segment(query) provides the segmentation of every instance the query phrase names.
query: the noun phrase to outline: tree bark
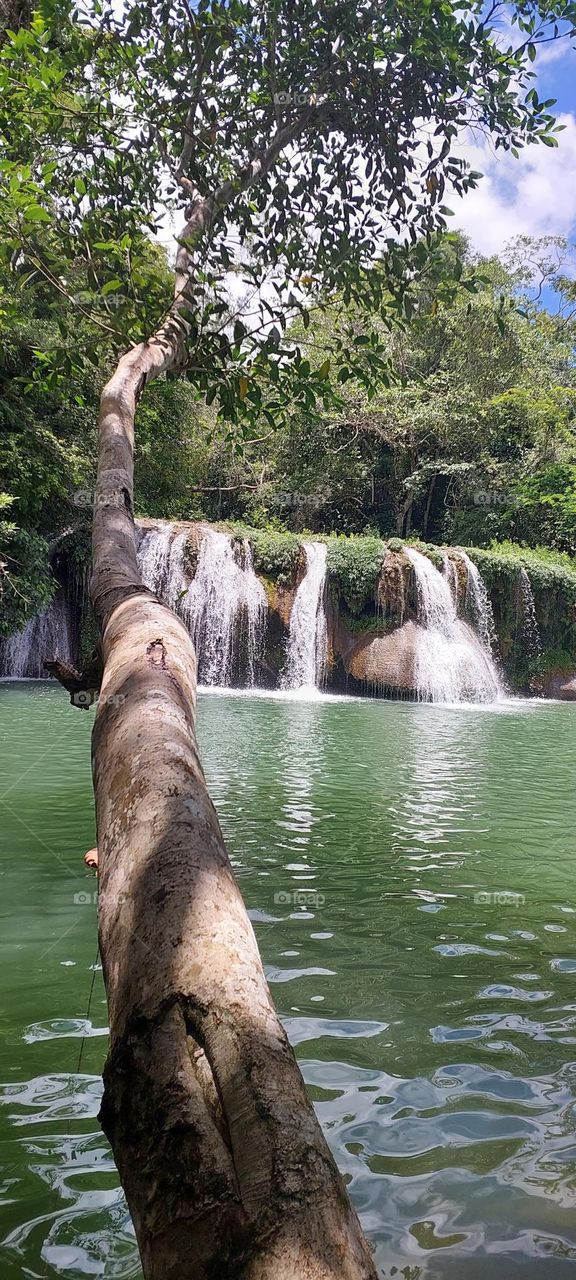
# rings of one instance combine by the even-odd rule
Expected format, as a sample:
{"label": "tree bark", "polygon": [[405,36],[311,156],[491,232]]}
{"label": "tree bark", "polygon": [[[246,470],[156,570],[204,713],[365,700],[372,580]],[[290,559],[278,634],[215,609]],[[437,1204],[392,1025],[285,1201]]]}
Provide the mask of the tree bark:
{"label": "tree bark", "polygon": [[397,513],[396,518],[396,529],[398,537],[408,536],[410,531],[411,523],[411,515],[413,503],[413,495],[409,494],[404,501],[401,508]]}
{"label": "tree bark", "polygon": [[184,326],[176,312],[154,338],[123,356],[102,396],[94,524],[92,597],[101,629],[104,671],[93,736],[93,765],[99,856],[99,932],[110,1019],[110,1038],[101,1121],[112,1146],[133,1220],[147,1280],[376,1280],[372,1257],[308,1098],[293,1052],[271,1001],[252,928],[228,860],[218,820],[206,788],[195,737],[195,656],[190,636],[178,618],[141,584],[132,510],[134,416],[144,382],[178,363]]}
{"label": "tree bark", "polygon": [[436,479],[436,474],[433,474],[429,486],[425,508],[423,523],[423,537],[426,538],[427,536],[429,520]]}

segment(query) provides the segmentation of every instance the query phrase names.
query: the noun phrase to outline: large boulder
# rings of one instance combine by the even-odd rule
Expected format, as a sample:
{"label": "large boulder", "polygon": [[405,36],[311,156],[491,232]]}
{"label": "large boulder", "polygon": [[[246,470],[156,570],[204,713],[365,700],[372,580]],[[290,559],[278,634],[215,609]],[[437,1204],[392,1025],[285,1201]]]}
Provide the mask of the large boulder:
{"label": "large boulder", "polygon": [[550,697],[568,701],[576,701],[576,673],[565,673],[553,674],[546,679],[543,691],[547,697]]}
{"label": "large boulder", "polygon": [[408,621],[386,635],[377,635],[369,632],[359,636],[344,635],[342,630],[339,637],[339,656],[347,676],[365,685],[407,696],[417,696],[415,673],[418,637],[422,629],[412,621]]}

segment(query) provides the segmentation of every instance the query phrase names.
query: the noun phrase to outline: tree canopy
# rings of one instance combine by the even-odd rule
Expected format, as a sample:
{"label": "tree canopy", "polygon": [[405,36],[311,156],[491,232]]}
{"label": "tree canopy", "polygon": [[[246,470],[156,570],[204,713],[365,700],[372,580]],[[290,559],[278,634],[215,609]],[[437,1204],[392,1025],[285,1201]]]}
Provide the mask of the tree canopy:
{"label": "tree canopy", "polygon": [[[529,142],[557,145],[552,101],[539,101],[532,64],[540,43],[571,34],[576,22],[576,4],[523,1],[511,7],[435,0],[349,5],[334,1],[260,4],[245,0],[117,5],[95,0],[77,10],[65,0],[44,0],[29,22],[6,32],[0,54],[0,190],[0,231],[5,257],[42,274],[52,289],[62,339],[43,358],[44,378],[71,377],[79,359],[96,359],[103,340],[118,351],[159,328],[167,308],[164,279],[151,279],[149,239],[176,214],[202,211],[179,245],[183,261],[193,249],[194,271],[185,270],[177,287],[176,308],[184,341],[177,360],[199,395],[216,404],[226,419],[242,421],[246,435],[259,431],[262,414],[274,425],[296,403],[308,412],[334,403],[328,360],[342,382],[356,376],[374,391],[386,372],[387,350],[381,335],[413,310],[413,287],[432,267],[438,233],[446,230],[447,200],[472,188],[479,179],[458,148],[466,128],[487,132],[496,148],[514,150]],[[291,318],[324,310],[340,300],[362,318],[363,332],[345,324],[325,343],[329,354],[316,363],[285,337]],[[82,351],[75,340],[78,320],[87,324]]]}
{"label": "tree canopy", "polygon": [[[432,0],[387,5],[218,3],[117,5],[96,0],[77,9],[65,0],[44,0],[37,6],[4,4],[0,52],[0,250],[2,257],[2,486],[12,499],[11,526],[4,520],[3,546],[19,537],[12,523],[46,534],[68,519],[70,491],[90,487],[94,471],[93,411],[97,390],[122,349],[158,329],[172,307],[178,340],[174,372],[184,374],[189,388],[162,383],[142,406],[137,440],[139,509],[157,514],[243,513],[239,487],[252,481],[253,508],[272,519],[298,518],[291,495],[315,487],[316,516],[350,529],[367,523],[450,531],[437,517],[438,496],[490,481],[491,454],[469,422],[479,409],[481,369],[467,372],[458,390],[459,369],[434,366],[434,344],[446,344],[454,361],[463,360],[462,301],[452,314],[442,305],[468,289],[465,334],[477,362],[484,341],[485,372],[506,398],[480,413],[487,441],[497,415],[527,442],[537,421],[570,420],[570,399],[547,388],[538,410],[509,368],[518,327],[498,332],[499,369],[486,357],[502,318],[484,293],[472,303],[478,265],[446,249],[447,203],[479,182],[458,148],[467,128],[489,133],[495,148],[515,151],[527,142],[558,143],[552,102],[538,99],[533,64],[539,44],[572,36],[576,5],[525,1],[512,6]],[[523,505],[546,506],[552,540],[570,535],[572,462],[565,430],[563,446],[545,455],[546,474],[527,473]],[[43,601],[42,581],[23,590],[12,560],[12,624]],[[552,245],[539,257],[540,273],[564,290],[566,320],[573,288]],[[166,258],[152,243],[168,235],[178,220],[188,228],[179,235],[175,301]],[[285,486],[292,509],[268,503],[263,487],[270,476]],[[317,504],[316,458],[328,466],[330,500]],[[498,510],[477,533],[512,531]],[[389,489],[386,501],[365,502],[365,487]],[[247,441],[252,470],[237,458],[238,436]],[[403,391],[382,391],[396,375],[407,383]],[[327,428],[340,442],[320,449]],[[423,320],[426,296],[439,311]],[[495,445],[501,480],[506,460]],[[213,407],[199,414],[194,398]],[[186,498],[195,485],[204,497]]]}
{"label": "tree canopy", "polygon": [[[506,251],[503,261],[474,257],[464,239],[446,235],[433,272],[415,290],[411,322],[384,335],[389,381],[372,396],[352,378],[342,385],[331,368],[327,378],[341,402],[314,417],[298,405],[274,431],[262,416],[257,436],[245,440],[241,424],[230,426],[217,420],[214,407],[202,408],[187,380],[158,380],[141,402],[136,448],[136,512],[142,516],[243,521],[263,527],[409,536],[484,546],[499,538],[572,552],[576,534],[576,381],[573,362],[574,326],[566,296],[559,292],[556,316],[528,296]],[[64,528],[77,528],[85,538],[94,483],[95,424],[98,394],[112,355],[106,342],[100,347],[97,368],[88,362],[66,385],[59,378],[49,387],[35,375],[35,350],[51,351],[61,341],[50,292],[40,274],[19,290],[17,273],[7,267],[0,274],[0,288],[5,307],[0,368],[0,487],[13,498],[0,532],[4,563],[11,568],[4,595],[3,630],[9,633],[49,598],[48,540]],[[329,335],[340,319],[333,310],[325,317],[315,312],[306,331],[300,318],[288,331],[307,359],[325,360]],[[451,294],[458,272],[476,279],[475,293]],[[549,250],[539,242],[523,247],[536,258]],[[89,322],[81,321],[75,330],[79,351]],[[362,335],[362,322],[350,307],[347,320]],[[63,302],[60,309],[71,325],[71,304]],[[568,247],[556,245],[564,258]]]}

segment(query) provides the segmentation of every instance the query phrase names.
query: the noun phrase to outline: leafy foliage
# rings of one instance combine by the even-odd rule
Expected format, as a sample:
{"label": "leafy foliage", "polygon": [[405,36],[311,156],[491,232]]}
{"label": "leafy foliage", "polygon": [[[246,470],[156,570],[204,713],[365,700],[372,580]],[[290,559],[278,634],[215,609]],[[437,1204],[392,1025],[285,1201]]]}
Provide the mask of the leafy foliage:
{"label": "leafy foliage", "polygon": [[[2,487],[19,496],[18,523],[43,534],[90,516],[73,501],[74,491],[92,491],[97,392],[123,349],[165,325],[177,336],[175,373],[188,379],[148,388],[138,411],[136,508],[141,514],[226,517],[320,529],[487,541],[496,535],[527,537],[546,509],[546,537],[564,547],[572,535],[573,408],[571,358],[562,353],[562,339],[534,306],[524,319],[515,312],[518,268],[474,262],[458,237],[447,235],[446,190],[462,195],[480,180],[457,149],[463,128],[471,124],[489,133],[495,148],[515,151],[529,142],[557,145],[552,103],[538,100],[533,61],[540,43],[575,34],[576,3],[522,0],[512,6],[427,0],[346,6],[335,0],[261,3],[245,0],[126,4],[92,0],[78,9],[68,0],[41,0],[37,10],[9,5],[0,47],[0,408],[4,430],[0,452]],[[151,239],[164,231],[167,215],[185,224],[178,245],[175,301],[166,258]],[[362,598],[364,568],[339,561],[352,598]],[[473,504],[479,485],[515,499],[487,511]]]}
{"label": "leafy foliage", "polygon": [[[49,571],[48,547],[45,541],[37,535],[17,528],[13,522],[0,518],[0,637],[8,636],[21,629],[32,616],[47,606],[55,589],[55,583]],[[12,505],[12,500],[8,495],[0,493],[0,513]]]}
{"label": "leafy foliage", "polygon": [[[530,542],[548,540],[554,547],[570,549],[576,530],[571,504],[572,467],[576,461],[575,409],[576,393],[572,330],[563,322],[518,298],[514,279],[497,260],[475,260],[461,238],[449,238],[443,245],[443,266],[436,280],[420,287],[417,307],[409,327],[388,339],[392,383],[371,399],[353,383],[345,385],[343,410],[324,414],[312,429],[308,416],[295,410],[286,426],[236,453],[233,440],[213,454],[213,485],[218,478],[222,498],[216,511],[207,494],[205,512],[209,516],[244,518],[249,522],[352,533],[374,532],[443,542],[488,545],[494,537]],[[452,279],[459,261],[463,274],[473,266],[482,281],[473,298],[444,301],[445,278]],[[320,354],[325,350],[325,325],[316,319],[306,338]]]}
{"label": "leafy foliage", "polygon": [[253,551],[254,564],[256,571],[266,576],[276,577],[282,583],[290,583],[300,555],[300,544],[298,538],[292,534],[281,533],[273,530],[262,530],[254,529],[249,531],[249,536]]}
{"label": "leafy foliage", "polygon": [[554,552],[545,547],[528,548],[510,542],[494,543],[489,549],[468,548],[469,553],[489,581],[496,572],[512,578],[517,574],[519,565],[523,567],[529,572],[531,581],[542,588],[551,587],[563,587],[576,601],[576,557],[563,553]]}
{"label": "leafy foliage", "polygon": [[352,613],[358,614],[364,611],[370,604],[374,604],[376,585],[383,561],[385,548],[381,539],[374,537],[361,537],[351,538],[343,536],[336,538],[330,538],[328,543],[327,567],[329,583],[334,586],[337,595],[341,596]]}
{"label": "leafy foliage", "polygon": [[[74,308],[58,299],[56,305],[41,275],[37,275],[22,289],[20,273],[0,267],[0,482],[7,492],[18,495],[18,523],[48,534],[89,519],[94,476],[97,413],[100,389],[108,374],[113,354],[108,343],[102,343],[96,367],[89,360],[64,382],[37,376],[35,357],[39,342],[48,359],[61,340],[60,327],[64,321],[71,326],[74,321]],[[139,513],[162,516],[195,514],[193,489],[210,475],[210,458],[217,455],[219,435],[213,432],[209,446],[209,427],[200,413],[190,386],[184,382],[162,381],[152,386],[141,407],[137,445],[137,475],[136,502]],[[79,319],[74,336],[74,351],[82,357],[91,349],[87,321]],[[168,274],[162,253],[155,251],[151,270],[156,274],[161,264],[166,279]]]}
{"label": "leafy foliage", "polygon": [[[488,131],[495,148],[514,151],[529,142],[557,145],[552,103],[539,101],[532,66],[539,44],[575,29],[576,5],[565,0],[492,6],[489,17],[481,0],[462,5],[443,0],[343,5],[337,0],[261,3],[250,0],[200,0],[196,6],[152,0],[119,8],[110,0],[92,0],[78,10],[65,0],[44,0],[29,23],[7,31],[0,52],[0,230],[6,262],[17,260],[42,277],[73,311],[60,317],[62,342],[38,357],[45,380],[69,377],[88,359],[95,365],[103,339],[116,351],[155,330],[166,315],[165,280],[149,271],[149,239],[161,223],[160,200],[189,218],[180,247],[176,321],[180,368],[185,367],[196,391],[250,437],[265,419],[271,427],[297,410],[307,416],[339,404],[343,385],[359,379],[372,395],[386,376],[389,352],[384,336],[415,311],[414,286],[434,271],[439,236],[446,228],[445,192],[466,193],[479,179],[455,146],[465,126]],[[343,303],[342,323],[327,333],[321,360],[312,360],[286,332],[292,318],[309,328],[311,312],[326,310]],[[81,353],[70,340],[79,316],[89,325]],[[58,269],[63,259],[83,277],[80,288]],[[362,317],[362,331],[346,316],[349,307]]]}

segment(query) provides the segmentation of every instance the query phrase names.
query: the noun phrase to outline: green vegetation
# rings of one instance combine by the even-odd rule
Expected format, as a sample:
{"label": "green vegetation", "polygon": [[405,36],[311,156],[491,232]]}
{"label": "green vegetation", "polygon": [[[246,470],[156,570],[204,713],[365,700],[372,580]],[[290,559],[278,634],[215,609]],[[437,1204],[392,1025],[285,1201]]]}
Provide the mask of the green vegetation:
{"label": "green vegetation", "polygon": [[[245,444],[242,453],[220,453],[222,491],[228,483],[227,465],[235,479],[220,515],[261,523],[266,520],[292,529],[400,536],[404,539],[489,546],[495,538],[534,545],[543,541],[553,548],[570,553],[576,541],[576,373],[573,360],[573,322],[552,315],[529,300],[518,281],[513,250],[507,263],[474,258],[460,237],[447,239],[433,278],[420,286],[410,324],[389,338],[389,378],[371,395],[349,379],[340,390],[345,407],[324,414],[313,428],[307,416],[295,411],[289,422],[267,438],[264,447]],[[446,302],[445,291],[455,274],[475,271],[476,288]],[[323,352],[327,322],[311,322],[307,335],[297,330],[298,341]]]}
{"label": "green vegetation", "polygon": [[[512,252],[507,264],[475,260],[461,238],[448,238],[433,278],[421,286],[411,323],[388,339],[391,377],[371,397],[350,379],[341,389],[346,409],[326,413],[314,424],[296,406],[288,421],[272,431],[264,421],[259,443],[243,441],[242,432],[218,422],[212,409],[200,409],[189,383],[171,380],[154,383],[141,405],[137,443],[137,513],[154,517],[222,520],[253,529],[255,558],[262,574],[290,578],[297,553],[296,534],[307,530],[330,538],[329,563],[353,612],[361,612],[369,597],[382,540],[397,550],[407,541],[439,563],[431,544],[465,544],[488,549],[497,541],[504,555],[523,556],[537,574],[548,553],[570,570],[576,541],[576,380],[571,323],[543,311],[521,294]],[[0,486],[15,499],[10,518],[31,537],[49,540],[63,528],[89,525],[90,503],[98,390],[110,367],[112,347],[103,341],[96,366],[89,360],[67,383],[38,381],[36,352],[59,350],[62,300],[54,301],[40,275],[22,288],[11,267],[0,268],[2,353],[0,357]],[[6,583],[3,630],[12,628],[48,598],[51,590],[43,541],[16,550],[16,532],[10,530],[13,587]],[[474,292],[445,302],[445,291],[456,273],[468,270],[481,277]],[[323,346],[325,321],[311,322],[307,332],[294,330],[299,342]],[[156,288],[169,277],[161,254],[156,250],[147,261]],[[89,323],[81,317],[76,329],[77,348],[90,347]],[[31,572],[25,591],[15,568],[30,558]]]}
{"label": "green vegetation", "polygon": [[232,529],[243,537],[248,537],[252,546],[255,571],[267,578],[275,578],[281,586],[291,584],[300,556],[301,548],[299,538],[294,534],[273,530],[252,529],[241,524],[234,524]]}
{"label": "green vegetation", "polygon": [[503,556],[507,556],[521,561],[532,573],[547,565],[553,570],[557,570],[562,567],[576,574],[576,556],[565,552],[556,551],[544,546],[527,547],[507,541],[494,544],[490,550],[498,551]]}
{"label": "green vegetation", "polygon": [[351,537],[341,536],[329,538],[328,543],[327,568],[329,581],[337,595],[342,598],[352,614],[360,614],[369,610],[370,605],[375,606],[375,591],[385,552],[385,547],[381,539],[374,537]]}
{"label": "green vegetation", "polygon": [[[18,500],[15,522],[40,539],[89,521],[90,510],[73,499],[93,488],[97,395],[121,352],[156,331],[172,301],[173,275],[157,242],[160,201],[180,218],[194,188],[203,200],[269,146],[277,130],[288,126],[293,147],[280,146],[248,198],[243,179],[226,191],[230,210],[212,222],[186,286],[186,340],[168,378],[148,387],[138,406],[135,509],[141,515],[240,521],[262,529],[300,531],[490,545],[496,537],[571,551],[576,529],[575,379],[571,314],[557,320],[531,299],[529,261],[543,264],[541,278],[569,303],[575,291],[563,246],[520,244],[505,262],[478,260],[459,235],[449,234],[444,191],[467,192],[480,181],[453,143],[472,118],[504,152],[535,142],[556,146],[556,121],[534,86],[536,51],[572,21],[574,4],[512,5],[513,40],[503,47],[499,12],[435,3],[354,6],[276,5],[272,46],[267,13],[246,0],[172,9],[151,2],[118,10],[106,0],[76,9],[65,0],[48,0],[38,8],[8,6],[0,56],[0,421],[0,489]],[[357,609],[366,597],[371,552],[362,566],[340,549],[332,557]],[[13,570],[12,623],[42,597],[30,581],[21,609]],[[262,550],[263,563],[277,562],[272,540]],[[188,117],[195,67],[201,87]],[[431,126],[425,157],[421,155],[422,127]],[[357,183],[358,163],[366,169],[362,192]]]}
{"label": "green vegetation", "polygon": [[576,560],[568,555],[554,552],[542,547],[531,549],[507,542],[499,544],[495,542],[490,549],[481,549],[474,547],[465,548],[470,556],[478,566],[489,588],[499,578],[507,578],[511,582],[518,577],[519,568],[523,567],[528,572],[533,589],[550,589],[564,591],[567,599],[576,598]]}
{"label": "green vegetation", "polygon": [[29,617],[47,606],[52,596],[55,585],[49,571],[49,549],[46,541],[35,533],[18,528],[14,522],[1,517],[1,513],[9,510],[13,504],[13,498],[0,492],[0,637],[8,636],[21,627]]}
{"label": "green vegetation", "polygon": [[[86,357],[81,372],[75,365],[66,379],[39,377],[39,371],[62,346],[62,315],[72,324],[74,305],[53,298],[40,274],[31,280],[24,272],[2,264],[0,258],[0,489],[4,491],[0,509],[0,584],[2,591],[1,635],[9,634],[50,601],[54,589],[47,544],[66,528],[76,530],[84,547],[89,546],[99,392],[111,368],[112,347],[103,340],[96,356],[92,350],[89,324],[82,317],[76,318],[76,352]],[[194,492],[196,484],[211,483],[214,459],[218,457],[218,431],[214,429],[209,439],[205,411],[201,414],[189,383],[163,380],[152,386],[141,407],[136,453],[137,461],[136,508],[140,515],[193,518],[203,514]],[[161,271],[167,288],[168,274],[163,255],[155,250],[150,256],[149,270],[157,283]]]}

